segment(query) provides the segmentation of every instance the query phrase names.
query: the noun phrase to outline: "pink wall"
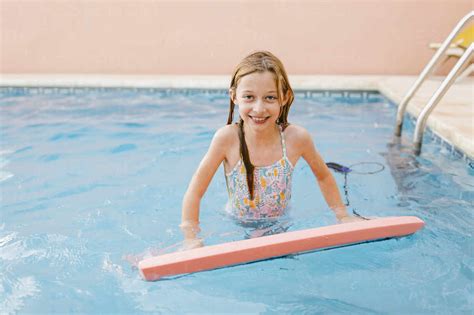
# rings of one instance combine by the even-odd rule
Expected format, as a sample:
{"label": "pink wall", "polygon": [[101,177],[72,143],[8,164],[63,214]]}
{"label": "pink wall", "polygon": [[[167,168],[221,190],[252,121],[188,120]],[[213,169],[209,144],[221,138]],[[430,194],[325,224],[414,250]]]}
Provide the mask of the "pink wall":
{"label": "pink wall", "polygon": [[261,49],[270,50],[282,59],[290,74],[418,74],[434,52],[426,47],[430,42],[443,40],[461,17],[474,8],[471,0],[309,0],[279,1],[261,0],[257,1],[217,0],[162,1],[142,0],[137,1],[89,0],[0,0],[1,20],[0,24],[1,56],[1,73],[160,74],[229,74],[237,62],[249,52]]}

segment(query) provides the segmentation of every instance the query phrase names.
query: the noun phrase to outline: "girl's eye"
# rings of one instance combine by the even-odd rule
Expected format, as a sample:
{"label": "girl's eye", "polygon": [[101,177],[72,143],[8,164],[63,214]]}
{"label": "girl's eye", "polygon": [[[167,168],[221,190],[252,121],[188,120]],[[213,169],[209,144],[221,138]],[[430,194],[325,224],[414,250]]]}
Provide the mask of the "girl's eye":
{"label": "girl's eye", "polygon": [[273,101],[277,99],[277,97],[273,96],[267,96],[267,99]]}
{"label": "girl's eye", "polygon": [[247,100],[249,100],[253,98],[253,96],[249,95],[244,95],[243,98]]}

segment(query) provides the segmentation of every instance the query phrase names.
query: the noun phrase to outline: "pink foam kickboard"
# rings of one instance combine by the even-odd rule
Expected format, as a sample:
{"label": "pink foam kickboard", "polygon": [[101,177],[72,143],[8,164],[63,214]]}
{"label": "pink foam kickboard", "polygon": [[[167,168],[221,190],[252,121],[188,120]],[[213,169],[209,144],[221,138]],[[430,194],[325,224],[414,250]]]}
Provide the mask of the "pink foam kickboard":
{"label": "pink foam kickboard", "polygon": [[415,233],[424,226],[424,222],[419,218],[412,216],[402,216],[400,217],[390,217],[333,225],[278,234],[202,247],[185,251],[181,251],[162,255],[146,259],[139,262],[139,270],[144,279],[150,281],[157,280],[163,277],[215,269],[288,255],[364,242],[396,237],[400,237]]}

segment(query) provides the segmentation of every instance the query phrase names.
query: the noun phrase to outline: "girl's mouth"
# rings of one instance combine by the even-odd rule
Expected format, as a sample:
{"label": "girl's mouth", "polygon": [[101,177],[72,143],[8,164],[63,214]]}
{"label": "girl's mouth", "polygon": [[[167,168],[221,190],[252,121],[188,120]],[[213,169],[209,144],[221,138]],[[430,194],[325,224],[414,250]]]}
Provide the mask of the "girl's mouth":
{"label": "girl's mouth", "polygon": [[268,120],[269,116],[267,117],[257,117],[249,116],[252,120],[254,123],[258,124],[262,124],[266,122]]}

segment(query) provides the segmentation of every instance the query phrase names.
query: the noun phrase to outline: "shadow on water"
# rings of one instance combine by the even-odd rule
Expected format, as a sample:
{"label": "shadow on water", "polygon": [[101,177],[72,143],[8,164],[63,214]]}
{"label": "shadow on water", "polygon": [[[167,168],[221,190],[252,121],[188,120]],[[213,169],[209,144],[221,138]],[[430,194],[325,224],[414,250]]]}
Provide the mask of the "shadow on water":
{"label": "shadow on water", "polygon": [[448,166],[444,163],[451,162],[448,157],[444,156],[438,152],[432,154],[428,153],[419,156],[415,155],[412,145],[406,139],[398,137],[393,137],[392,141],[386,145],[387,151],[380,153],[385,159],[389,169],[397,187],[399,202],[399,206],[407,206],[412,201],[422,205],[434,204],[434,200],[447,199],[456,200],[463,204],[472,203],[469,192],[470,188],[469,185],[459,185],[459,178],[465,177],[460,173],[458,174],[450,172]]}
{"label": "shadow on water", "polygon": [[421,166],[415,155],[413,153],[409,144],[404,143],[403,138],[394,136],[391,141],[387,145],[387,151],[380,153],[385,159],[390,170],[392,176],[397,186],[398,191],[400,195],[413,195],[413,194],[417,187],[413,179],[418,177],[422,174]]}

